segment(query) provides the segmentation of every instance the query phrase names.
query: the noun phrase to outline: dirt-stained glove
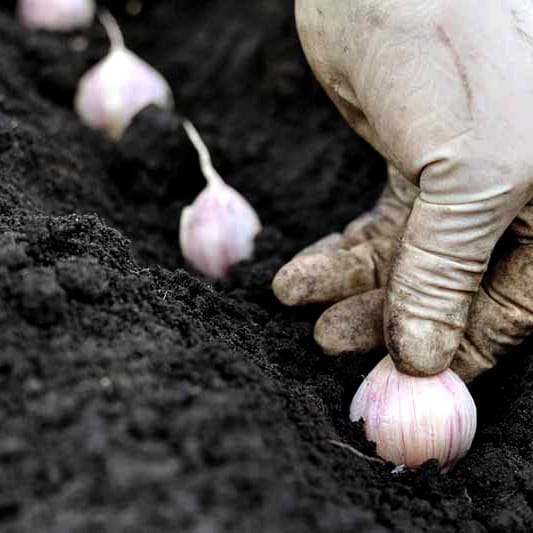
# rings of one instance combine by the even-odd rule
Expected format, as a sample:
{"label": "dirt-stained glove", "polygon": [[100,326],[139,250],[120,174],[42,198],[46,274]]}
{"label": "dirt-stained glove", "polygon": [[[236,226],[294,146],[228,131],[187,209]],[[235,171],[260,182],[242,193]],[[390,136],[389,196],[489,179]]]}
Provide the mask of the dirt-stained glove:
{"label": "dirt-stained glove", "polygon": [[331,235],[302,252],[278,273],[272,286],[281,302],[292,305],[314,302],[339,302],[324,313],[316,326],[315,335],[327,354],[368,350],[385,343],[399,370],[415,375],[432,375],[451,365],[467,382],[494,364],[497,357],[528,335],[533,327],[533,208],[530,203],[533,185],[533,68],[525,68],[533,56],[533,9],[522,2],[389,0],[296,0],[296,9],[299,32],[307,58],[320,82],[350,124],[391,163],[389,184],[374,210],[351,224],[342,235]]}

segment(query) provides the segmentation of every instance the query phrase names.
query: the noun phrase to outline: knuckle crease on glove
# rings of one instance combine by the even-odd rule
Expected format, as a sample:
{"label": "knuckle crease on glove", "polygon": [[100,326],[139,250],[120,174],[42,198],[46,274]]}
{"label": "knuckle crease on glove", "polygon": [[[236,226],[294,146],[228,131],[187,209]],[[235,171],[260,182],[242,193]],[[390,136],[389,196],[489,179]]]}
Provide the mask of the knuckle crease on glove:
{"label": "knuckle crease on glove", "polygon": [[[472,292],[477,291],[479,284],[479,278],[485,271],[487,267],[485,262],[474,260],[468,262],[460,261],[441,253],[435,253],[403,241],[401,250],[395,260],[393,279],[405,286],[413,286],[421,284],[425,287],[435,287],[447,289],[451,291]],[[447,281],[446,286],[441,283]]]}

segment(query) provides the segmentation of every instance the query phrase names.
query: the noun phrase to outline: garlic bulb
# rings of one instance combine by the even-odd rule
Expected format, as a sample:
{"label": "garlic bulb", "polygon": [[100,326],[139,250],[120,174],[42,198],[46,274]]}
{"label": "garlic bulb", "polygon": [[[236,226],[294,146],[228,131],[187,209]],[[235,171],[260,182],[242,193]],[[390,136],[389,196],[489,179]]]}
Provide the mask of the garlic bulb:
{"label": "garlic bulb", "polygon": [[369,441],[375,442],[377,454],[384,459],[398,465],[414,468],[432,458],[437,459],[445,471],[449,469],[469,451],[476,429],[476,406],[466,386],[452,370],[447,370],[438,375],[430,377],[413,377],[397,371],[391,358],[387,356],[376,366],[363,382],[354,397],[350,409],[350,417],[352,421],[364,420],[366,435]]}
{"label": "garlic bulb", "polygon": [[183,125],[186,132],[198,152],[202,171],[208,184],[191,205],[183,209],[180,222],[180,244],[183,256],[198,271],[211,278],[219,278],[224,276],[233,264],[251,257],[254,249],[254,239],[261,229],[261,224],[255,211],[243,196],[225,183],[213,167],[208,150],[193,125],[188,121],[184,121]]}
{"label": "garlic bulb", "polygon": [[106,11],[99,15],[111,42],[111,48],[109,54],[86,73],[80,80],[75,100],[75,108],[82,121],[91,128],[103,130],[114,140],[119,140],[135,115],[148,105],[153,104],[165,109],[173,109],[173,96],[166,80],[151,66],[125,47],[123,38],[115,19]]}
{"label": "garlic bulb", "polygon": [[28,27],[53,31],[72,31],[76,29],[89,27],[93,22],[96,10],[96,5],[95,0],[18,0],[17,9],[18,16],[22,23]]}

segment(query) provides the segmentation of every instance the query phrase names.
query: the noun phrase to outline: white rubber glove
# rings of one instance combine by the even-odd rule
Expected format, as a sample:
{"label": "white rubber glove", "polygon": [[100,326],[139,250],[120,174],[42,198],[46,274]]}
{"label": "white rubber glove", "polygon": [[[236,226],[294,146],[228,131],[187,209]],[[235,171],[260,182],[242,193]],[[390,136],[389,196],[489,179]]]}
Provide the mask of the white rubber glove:
{"label": "white rubber glove", "polygon": [[[392,165],[390,185],[375,210],[348,228],[343,236],[330,237],[284,267],[274,280],[274,290],[282,302],[292,304],[353,298],[342,303],[340,316],[336,305],[318,323],[316,335],[330,354],[340,352],[334,342],[341,323],[351,331],[351,348],[370,348],[377,340],[354,342],[358,323],[364,337],[382,324],[388,350],[401,371],[416,375],[436,374],[451,364],[468,380],[494,364],[495,357],[528,334],[533,324],[533,291],[529,282],[533,257],[530,247],[533,221],[528,204],[533,194],[533,51],[533,7],[521,0],[296,0],[296,9],[299,32],[307,58],[320,82],[353,128],[377,149]],[[502,244],[502,251],[479,289],[495,245],[516,217],[513,227]],[[388,276],[382,317],[380,311],[384,293],[368,291],[384,286]]]}

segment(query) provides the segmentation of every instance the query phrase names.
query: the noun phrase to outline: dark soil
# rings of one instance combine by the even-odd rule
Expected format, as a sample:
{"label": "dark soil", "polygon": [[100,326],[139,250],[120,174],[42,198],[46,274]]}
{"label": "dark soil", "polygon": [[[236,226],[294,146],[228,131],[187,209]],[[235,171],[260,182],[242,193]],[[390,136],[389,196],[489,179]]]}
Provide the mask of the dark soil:
{"label": "dark soil", "polygon": [[398,476],[330,443],[331,439],[361,447],[360,433],[346,421],[349,402],[362,379],[382,354],[332,360],[322,355],[312,341],[312,327],[320,308],[286,309],[276,302],[269,287],[274,273],[298,249],[344,224],[371,205],[383,183],[385,168],[378,156],[349,130],[312,78],[298,46],[290,0],[164,0],[147,3],[139,16],[127,15],[123,1],[112,4],[131,47],[161,70],[171,83],[180,111],[193,119],[211,146],[217,169],[257,207],[265,226],[254,261],[237,266],[225,281],[210,284],[186,267],[178,248],[178,215],[204,185],[194,155],[183,137],[178,116],[153,109],[143,111],[118,147],[82,126],[70,108],[78,77],[106,52],[106,39],[97,24],[86,36],[88,47],[83,51],[80,37],[26,32],[12,17],[13,2],[3,2],[0,11],[0,446],[0,527],[1,531],[100,532],[328,532],[431,531],[435,532],[532,531],[533,523],[533,360],[517,354],[472,387],[480,412],[479,430],[471,452],[449,476],[440,476],[432,462],[416,473]]}

